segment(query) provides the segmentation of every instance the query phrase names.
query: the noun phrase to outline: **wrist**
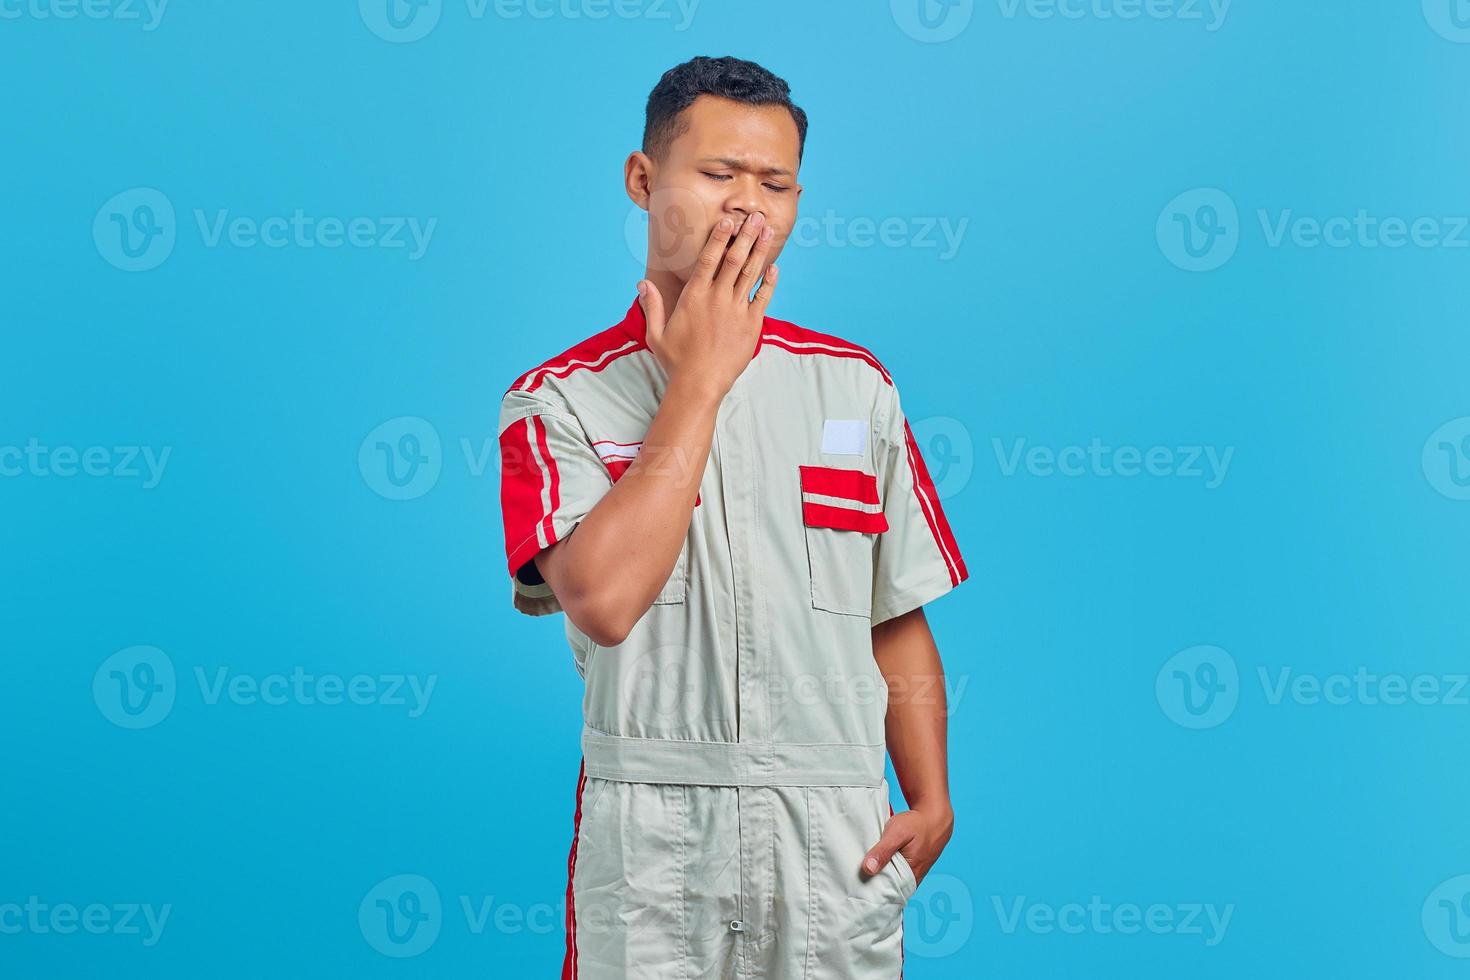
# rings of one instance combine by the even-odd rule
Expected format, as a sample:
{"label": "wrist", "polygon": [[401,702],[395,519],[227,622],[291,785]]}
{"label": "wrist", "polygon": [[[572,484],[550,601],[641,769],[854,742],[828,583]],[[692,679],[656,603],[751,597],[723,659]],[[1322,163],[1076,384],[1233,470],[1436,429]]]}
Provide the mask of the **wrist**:
{"label": "wrist", "polygon": [[681,373],[671,377],[664,397],[665,401],[672,398],[681,400],[693,407],[717,410],[728,389],[709,379]]}
{"label": "wrist", "polygon": [[910,809],[918,812],[926,817],[946,827],[953,827],[954,813],[950,800],[947,796],[934,796],[917,798],[909,802]]}

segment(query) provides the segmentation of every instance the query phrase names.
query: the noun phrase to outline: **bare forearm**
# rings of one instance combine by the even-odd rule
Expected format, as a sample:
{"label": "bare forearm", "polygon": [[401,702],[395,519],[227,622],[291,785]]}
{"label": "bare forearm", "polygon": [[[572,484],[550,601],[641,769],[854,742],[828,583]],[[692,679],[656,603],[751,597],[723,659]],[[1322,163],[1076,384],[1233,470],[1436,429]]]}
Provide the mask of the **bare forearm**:
{"label": "bare forearm", "polygon": [[568,538],[538,558],[538,567],[555,589],[563,607],[574,622],[598,642],[618,643],[650,606],[671,573],[688,530],[701,476],[705,468],[720,398],[719,391],[675,378],[670,384],[635,460]]}
{"label": "bare forearm", "polygon": [[874,626],[872,633],[874,656],[890,690],[886,724],[886,743],[909,810],[891,816],[880,838],[864,858],[863,867],[868,874],[876,874],[897,850],[902,852],[921,881],[952,837],[954,822],[947,781],[947,710],[940,657],[921,608]]}
{"label": "bare forearm", "polygon": [[929,808],[947,812],[950,807],[947,768],[947,709],[942,661],[921,608],[883,623],[873,629],[874,656],[890,690],[886,722],[887,746],[905,799],[914,809]]}
{"label": "bare forearm", "polygon": [[[723,217],[711,231],[671,315],[665,316],[666,296],[648,279],[637,286],[646,321],[646,342],[670,381],[636,459],[569,537],[545,550],[535,561],[571,620],[599,645],[618,645],[651,605],[676,564],[707,460],[719,405],[753,355],[775,283],[775,269],[765,272],[772,234],[759,211],[739,223]],[[758,278],[761,287],[750,295]]]}

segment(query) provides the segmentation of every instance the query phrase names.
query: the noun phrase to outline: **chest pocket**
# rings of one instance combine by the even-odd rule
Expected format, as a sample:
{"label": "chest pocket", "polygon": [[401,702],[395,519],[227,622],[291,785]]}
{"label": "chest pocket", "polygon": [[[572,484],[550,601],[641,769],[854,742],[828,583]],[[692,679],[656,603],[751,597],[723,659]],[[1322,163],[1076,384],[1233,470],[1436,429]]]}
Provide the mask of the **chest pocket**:
{"label": "chest pocket", "polygon": [[811,578],[812,603],[815,607],[839,614],[869,616],[871,612],[874,546],[878,535],[889,530],[879,499],[875,475],[862,470],[814,466],[799,466],[803,521]]}
{"label": "chest pocket", "polygon": [[[641,450],[642,442],[618,442],[605,438],[593,444],[608,471],[611,480],[614,484],[629,468],[633,460]],[[688,564],[691,535],[687,533],[678,558],[669,578],[653,604],[677,604],[685,601],[687,594]],[[699,508],[702,498],[697,492],[694,507]]]}

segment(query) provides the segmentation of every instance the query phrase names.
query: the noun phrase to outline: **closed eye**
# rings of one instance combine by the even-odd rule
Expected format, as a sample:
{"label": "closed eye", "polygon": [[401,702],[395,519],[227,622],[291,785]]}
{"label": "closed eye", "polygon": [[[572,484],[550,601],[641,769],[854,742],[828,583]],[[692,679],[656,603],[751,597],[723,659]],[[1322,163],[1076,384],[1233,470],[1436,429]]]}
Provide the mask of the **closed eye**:
{"label": "closed eye", "polygon": [[[721,182],[732,180],[734,176],[727,174],[720,174],[709,172],[701,172],[707,177],[714,181]],[[780,194],[788,192],[791,188],[783,185],[768,183],[762,185],[769,191]]]}

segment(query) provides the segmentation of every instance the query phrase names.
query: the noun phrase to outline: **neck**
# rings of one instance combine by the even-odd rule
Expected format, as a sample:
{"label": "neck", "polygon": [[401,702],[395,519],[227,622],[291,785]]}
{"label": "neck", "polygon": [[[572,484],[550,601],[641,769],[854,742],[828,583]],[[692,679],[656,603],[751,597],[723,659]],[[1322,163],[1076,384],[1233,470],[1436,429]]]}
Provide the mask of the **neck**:
{"label": "neck", "polygon": [[682,293],[684,282],[677,277],[673,272],[665,270],[658,270],[646,266],[645,277],[659,292],[663,301],[663,308],[666,315],[671,315]]}

